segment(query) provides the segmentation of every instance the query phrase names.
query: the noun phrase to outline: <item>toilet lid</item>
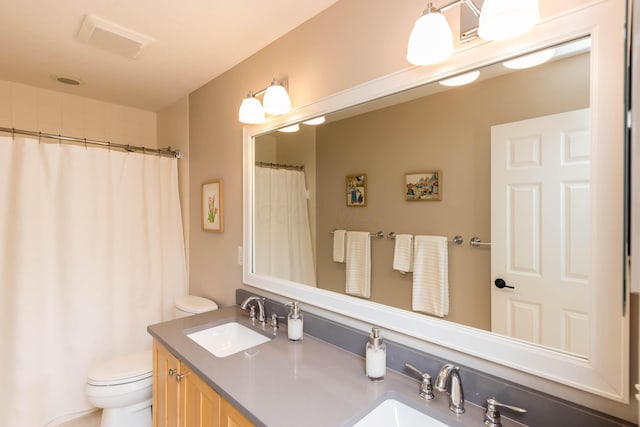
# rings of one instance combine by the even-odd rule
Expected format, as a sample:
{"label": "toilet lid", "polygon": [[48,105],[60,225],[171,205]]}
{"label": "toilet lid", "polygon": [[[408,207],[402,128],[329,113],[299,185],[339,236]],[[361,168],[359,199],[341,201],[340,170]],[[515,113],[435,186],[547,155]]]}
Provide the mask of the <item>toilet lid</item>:
{"label": "toilet lid", "polygon": [[113,359],[91,368],[88,373],[88,383],[95,385],[109,385],[120,384],[138,381],[152,376],[153,363],[152,352],[149,350],[130,354]]}
{"label": "toilet lid", "polygon": [[175,305],[179,310],[190,313],[198,314],[218,309],[218,306],[215,302],[205,298],[196,296],[184,296],[179,298],[175,301]]}

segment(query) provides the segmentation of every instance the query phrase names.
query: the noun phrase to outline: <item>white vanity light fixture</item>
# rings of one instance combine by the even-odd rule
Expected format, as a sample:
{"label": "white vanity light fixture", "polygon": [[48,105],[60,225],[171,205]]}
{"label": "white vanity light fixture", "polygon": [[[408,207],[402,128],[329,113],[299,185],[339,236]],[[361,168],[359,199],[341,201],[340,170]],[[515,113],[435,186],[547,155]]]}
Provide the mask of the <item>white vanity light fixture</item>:
{"label": "white vanity light fixture", "polygon": [[253,93],[249,92],[248,96],[243,100],[239,110],[239,121],[243,123],[250,124],[257,124],[264,123],[266,119],[265,113],[261,103],[254,95]]}
{"label": "white vanity light fixture", "polygon": [[312,125],[314,126],[319,125],[325,123],[326,119],[325,116],[321,116],[308,120],[301,122],[306,125]]}
{"label": "white vanity light fixture", "polygon": [[[466,5],[479,20],[478,35],[486,40],[502,40],[514,37],[529,31],[539,20],[539,0],[485,0],[481,11],[473,0],[456,0],[436,9],[430,1],[423,14],[415,23],[409,38],[407,53],[407,60],[413,65],[429,65],[441,62],[449,58],[453,52],[453,40],[451,28],[442,12],[461,4]],[[464,40],[469,40],[467,35]]]}
{"label": "white vanity light fixture", "polygon": [[[272,115],[276,115],[285,114],[291,111],[291,102],[287,90],[287,80],[278,81],[274,78],[270,86],[255,92],[249,92],[248,96],[243,100],[239,110],[239,121],[248,124],[257,124],[264,123],[266,119],[265,113]],[[257,96],[263,95],[263,102],[261,103]]]}
{"label": "white vanity light fixture", "polygon": [[528,31],[539,21],[539,0],[485,0],[481,12],[479,22],[478,35],[485,40],[503,40],[515,37]]}
{"label": "white vanity light fixture", "polygon": [[544,50],[503,62],[503,66],[510,69],[523,69],[533,67],[544,63],[550,60],[554,56],[556,51],[554,48]]}
{"label": "white vanity light fixture", "polygon": [[446,86],[460,86],[468,84],[474,81],[478,78],[480,74],[479,69],[474,71],[470,72],[439,81],[440,84]]}
{"label": "white vanity light fixture", "polygon": [[429,65],[441,62],[450,57],[453,52],[453,37],[451,29],[446,19],[440,9],[435,9],[430,1],[424,13],[415,23],[410,35],[407,51],[407,59],[411,64],[418,65]]}
{"label": "white vanity light fixture", "polygon": [[282,128],[278,129],[279,132],[288,133],[293,133],[299,131],[300,127],[299,128],[299,124],[295,124]]}

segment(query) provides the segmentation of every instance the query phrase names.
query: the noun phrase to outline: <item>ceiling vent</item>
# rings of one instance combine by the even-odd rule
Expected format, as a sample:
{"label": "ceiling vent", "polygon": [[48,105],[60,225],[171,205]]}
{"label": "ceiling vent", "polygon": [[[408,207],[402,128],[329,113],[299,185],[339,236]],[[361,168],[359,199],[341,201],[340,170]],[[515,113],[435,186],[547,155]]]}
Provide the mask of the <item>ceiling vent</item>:
{"label": "ceiling vent", "polygon": [[77,39],[92,46],[97,47],[118,55],[133,59],[137,59],[140,55],[154,40],[149,37],[126,28],[93,15],[87,15],[84,19],[79,31],[77,35]]}

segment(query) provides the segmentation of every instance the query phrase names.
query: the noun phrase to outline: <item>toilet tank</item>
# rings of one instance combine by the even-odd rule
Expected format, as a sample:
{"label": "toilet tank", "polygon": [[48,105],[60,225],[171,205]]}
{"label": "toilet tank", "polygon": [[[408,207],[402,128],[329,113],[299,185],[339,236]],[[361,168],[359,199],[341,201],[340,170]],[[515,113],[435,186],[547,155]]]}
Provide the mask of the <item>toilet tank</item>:
{"label": "toilet tank", "polygon": [[195,296],[185,296],[178,298],[175,302],[175,318],[179,318],[211,311],[218,309],[218,305],[213,301],[206,298]]}

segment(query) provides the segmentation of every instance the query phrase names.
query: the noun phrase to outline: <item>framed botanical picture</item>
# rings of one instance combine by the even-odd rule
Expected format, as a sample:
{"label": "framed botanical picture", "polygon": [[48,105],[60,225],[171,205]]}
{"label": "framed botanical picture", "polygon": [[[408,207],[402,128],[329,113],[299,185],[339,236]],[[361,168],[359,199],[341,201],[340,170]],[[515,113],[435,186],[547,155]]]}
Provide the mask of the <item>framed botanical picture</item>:
{"label": "framed botanical picture", "polygon": [[350,175],[346,177],[346,203],[348,207],[362,207],[366,206],[367,202],[366,187],[366,174],[358,174],[356,175]]}
{"label": "framed botanical picture", "polygon": [[202,184],[202,231],[219,232],[223,232],[223,179],[217,179]]}
{"label": "framed botanical picture", "polygon": [[442,198],[442,172],[438,170],[434,171],[411,173],[405,174],[405,200],[410,201],[440,201]]}

